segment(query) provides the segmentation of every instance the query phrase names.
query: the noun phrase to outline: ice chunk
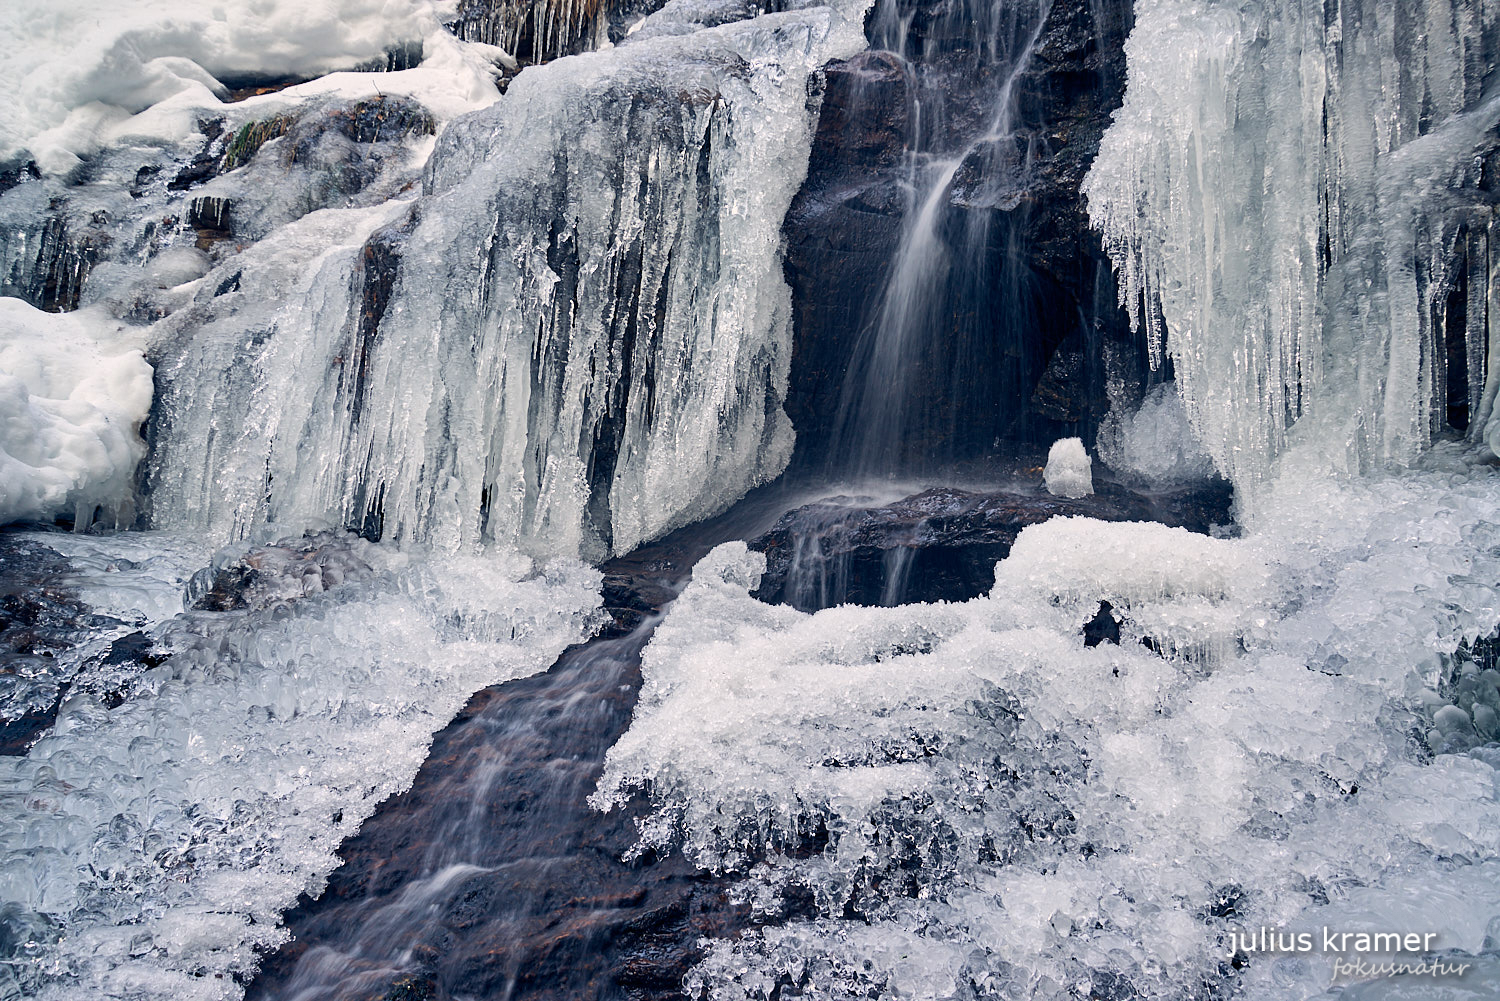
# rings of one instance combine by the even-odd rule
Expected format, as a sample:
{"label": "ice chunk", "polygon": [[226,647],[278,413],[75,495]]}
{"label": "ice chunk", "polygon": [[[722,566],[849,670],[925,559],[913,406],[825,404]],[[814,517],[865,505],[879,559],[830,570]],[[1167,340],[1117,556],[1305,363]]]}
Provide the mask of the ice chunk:
{"label": "ice chunk", "polygon": [[1075,437],[1057,440],[1050,448],[1044,471],[1044,479],[1047,490],[1054,495],[1072,498],[1084,497],[1093,493],[1092,476],[1092,461],[1080,439]]}
{"label": "ice chunk", "polygon": [[[1446,420],[1446,402],[1465,409],[1474,438],[1488,441],[1497,368],[1485,372],[1492,316],[1495,229],[1486,187],[1500,100],[1484,83],[1497,54],[1495,5],[1460,1],[1358,0],[1336,5],[1290,0],[1251,4],[1233,0],[1149,0],[1140,4],[1126,49],[1129,77],[1126,94],[1084,184],[1091,215],[1119,272],[1120,301],[1151,337],[1153,366],[1170,356],[1189,418],[1217,467],[1233,481],[1248,516],[1279,452],[1298,443],[1319,453],[1319,467],[1356,471],[1412,461]],[[1449,357],[1466,378],[1448,380]],[[1446,401],[1449,384],[1465,398]]]}
{"label": "ice chunk", "polygon": [[[429,166],[425,196],[416,203],[305,218],[216,271],[157,332],[172,425],[162,429],[149,471],[156,525],[200,525],[233,538],[261,522],[382,527],[388,536],[452,547],[513,541],[533,552],[605,557],[721,509],[786,466],[794,435],[782,406],[790,362],[790,294],[781,272],[781,222],[806,170],[812,131],[807,85],[819,66],[864,47],[862,2],[766,15],[526,68],[494,107],[454,122],[442,134]],[[276,309],[284,284],[295,288],[303,309]],[[399,261],[382,292],[371,265]]]}
{"label": "ice chunk", "polygon": [[58,315],[44,313],[15,298],[0,298],[0,524],[21,519],[49,520],[62,516],[73,518],[80,531],[94,522],[95,508],[104,508],[106,521],[131,521],[132,473],[146,450],[138,432],[152,401],[152,370],[130,337],[114,336],[114,325],[97,313]]}
{"label": "ice chunk", "polygon": [[1191,425],[1174,382],[1166,382],[1152,388],[1134,411],[1122,413],[1113,407],[1099,428],[1096,445],[1100,459],[1122,480],[1150,487],[1170,487],[1207,479],[1216,472],[1211,459],[1204,451]]}

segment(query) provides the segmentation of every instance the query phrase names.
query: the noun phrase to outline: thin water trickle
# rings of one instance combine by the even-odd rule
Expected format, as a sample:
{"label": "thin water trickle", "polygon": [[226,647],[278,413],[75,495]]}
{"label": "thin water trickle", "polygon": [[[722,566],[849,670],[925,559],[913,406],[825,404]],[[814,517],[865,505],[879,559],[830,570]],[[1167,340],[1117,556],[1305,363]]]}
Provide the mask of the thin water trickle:
{"label": "thin water trickle", "polygon": [[[991,241],[988,213],[977,213],[962,225],[953,225],[953,188],[960,171],[977,156],[990,157],[1023,139],[1018,133],[1016,87],[1035,50],[1050,3],[985,2],[960,5],[942,19],[969,18],[968,39],[950,25],[928,25],[924,37],[914,35],[912,17],[887,0],[879,5],[873,24],[872,45],[895,53],[906,62],[913,97],[902,230],[875,313],[861,334],[841,392],[829,465],[833,475],[880,479],[928,471],[953,460],[931,443],[953,440],[958,423],[966,420],[964,389],[977,348],[967,340],[996,336],[996,325],[983,315],[986,295],[968,297],[959,290],[980,272]],[[973,130],[954,129],[949,101],[934,59],[943,42],[965,46],[973,74],[998,81],[980,97],[988,107]],[[939,415],[916,412],[924,401],[932,403],[931,380],[946,384]],[[953,425],[945,428],[920,427],[935,422]]]}
{"label": "thin water trickle", "polygon": [[[513,689],[510,698],[496,698],[438,739],[431,760],[443,762],[435,783],[419,777],[416,804],[397,806],[417,814],[400,849],[380,862],[370,879],[283,975],[265,979],[251,995],[267,1001],[350,1000],[383,995],[393,984],[430,982],[460,993],[478,979],[459,957],[444,956],[443,943],[479,918],[517,951],[481,978],[490,986],[502,985],[496,997],[520,996],[526,942],[555,885],[567,883],[590,831],[591,816],[583,800],[592,789],[598,761],[629,719],[631,678],[638,670],[639,654],[660,616],[650,616],[628,636],[597,641],[568,653],[551,671]],[[532,819],[518,826],[510,821],[519,809]],[[484,900],[478,912],[471,900]]]}

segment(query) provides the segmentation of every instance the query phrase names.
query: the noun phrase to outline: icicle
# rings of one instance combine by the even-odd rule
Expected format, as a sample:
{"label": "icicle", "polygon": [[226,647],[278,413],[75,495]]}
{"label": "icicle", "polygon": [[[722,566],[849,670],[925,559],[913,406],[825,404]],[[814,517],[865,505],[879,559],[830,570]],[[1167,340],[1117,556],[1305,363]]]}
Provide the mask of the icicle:
{"label": "icicle", "polygon": [[1172,0],[1152,0],[1137,7],[1137,25],[1127,46],[1130,76],[1126,98],[1085,184],[1091,216],[1120,272],[1121,301],[1151,336],[1153,365],[1170,352],[1189,415],[1215,462],[1247,494],[1266,478],[1277,455],[1296,438],[1354,468],[1409,461],[1430,439],[1433,408],[1442,404],[1443,301],[1463,228],[1489,209],[1477,187],[1479,163],[1495,144],[1487,132],[1500,117],[1500,102],[1482,95],[1482,80],[1498,49],[1495,3],[1403,3],[1398,15],[1387,0],[1351,0],[1329,8],[1322,0],[1276,0],[1263,4],[1224,0],[1203,6]]}

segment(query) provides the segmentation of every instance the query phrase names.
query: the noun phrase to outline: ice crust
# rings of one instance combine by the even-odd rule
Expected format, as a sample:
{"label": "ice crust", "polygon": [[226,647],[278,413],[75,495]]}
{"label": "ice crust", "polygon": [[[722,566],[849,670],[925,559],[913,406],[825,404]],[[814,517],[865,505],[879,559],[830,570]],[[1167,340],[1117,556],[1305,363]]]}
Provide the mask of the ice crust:
{"label": "ice crust", "polygon": [[1493,401],[1500,368],[1485,356],[1495,343],[1496,224],[1480,175],[1500,117],[1500,97],[1483,88],[1500,46],[1500,6],[1488,0],[1360,0],[1335,6],[1301,0],[1142,0],[1127,45],[1128,91],[1084,184],[1090,215],[1119,271],[1121,301],[1152,336],[1153,363],[1170,353],[1187,412],[1208,453],[1249,503],[1286,445],[1310,441],[1338,470],[1355,471],[1412,461],[1443,420],[1450,322],[1462,339],[1452,363],[1466,368],[1471,435],[1495,450],[1500,438]]}
{"label": "ice crust", "polygon": [[[862,49],[862,2],[841,7],[817,6],[641,41],[525,69],[494,107],[452,123],[440,136],[419,201],[312,214],[202,279],[191,306],[166,319],[157,334],[171,426],[151,460],[155,525],[197,525],[233,538],[260,522],[360,525],[377,516],[388,536],[451,548],[489,542],[517,543],[530,551],[600,558],[715,512],[785,467],[794,436],[782,408],[790,359],[790,293],[781,274],[780,223],[805,173],[813,128],[807,80],[824,62]],[[368,240],[381,228],[399,231],[400,273],[376,334],[360,326],[366,303],[357,292]],[[283,284],[295,289],[299,309],[282,310],[267,295]],[[238,292],[216,294],[233,270]]]}
{"label": "ice crust", "polygon": [[[594,802],[606,809],[645,789],[656,802],[641,843],[683,850],[708,869],[740,875],[739,893],[772,923],[735,941],[716,942],[687,985],[712,999],[769,998],[779,981],[813,998],[1134,996],[1167,999],[1234,989],[1255,999],[1306,999],[1330,987],[1329,956],[1255,957],[1236,974],[1225,945],[1229,928],[1408,927],[1441,933],[1436,948],[1477,952],[1500,909],[1500,825],[1495,746],[1500,677],[1463,653],[1500,624],[1497,592],[1500,497],[1491,468],[1447,446],[1413,472],[1342,483],[1295,481],[1266,493],[1264,531],[1243,539],[1213,539],[1157,525],[1058,519],[1023,530],[990,595],[964,604],[832,608],[811,615],[751,599],[764,559],[733,542],[706,556],[644,653],[645,685],[632,727],[610,753]],[[1121,623],[1121,644],[1086,647],[1080,630],[1106,600]],[[1448,998],[1445,985],[1407,983],[1411,997]]]}
{"label": "ice crust", "polygon": [[[0,757],[0,920],[8,947],[0,956],[0,997],[237,999],[244,988],[233,979],[255,968],[258,950],[281,942],[280,915],[303,892],[316,895],[338,860],[333,853],[383,799],[409,785],[435,731],[481,686],[541,670],[594,627],[600,575],[577,565],[538,570],[527,558],[498,554],[425,560],[352,538],[349,558],[373,570],[362,579],[307,586],[305,560],[259,558],[266,573],[291,575],[290,585],[271,605],[231,612],[181,611],[182,565],[202,558],[201,544],[155,532],[103,538],[41,536],[70,552],[82,594],[108,615],[133,615],[167,660],[118,680],[125,701],[113,708],[86,686],[76,686],[61,707],[55,729],[23,757]],[[121,561],[135,565],[121,581]]]}
{"label": "ice crust", "polygon": [[[269,0],[251,5],[226,4],[202,8],[166,0],[124,0],[105,9],[83,0],[16,0],[0,10],[0,41],[9,55],[0,71],[0,83],[12,98],[0,112],[0,165],[29,156],[45,173],[66,174],[110,142],[134,135],[161,136],[168,118],[191,130],[193,109],[217,106],[225,93],[221,80],[315,77],[376,62],[385,65],[388,51],[415,43],[440,50],[450,63],[479,50],[463,47],[442,29],[441,20],[454,4],[409,0]],[[447,89],[449,104],[478,89],[489,101],[498,96],[477,59],[460,75],[434,80],[432,52],[429,56],[427,90],[440,96]],[[421,72],[393,81],[388,93],[404,93]]]}
{"label": "ice crust", "polygon": [[26,519],[48,521],[64,515],[90,525],[97,506],[106,509],[106,521],[130,521],[133,514],[132,475],[146,448],[138,432],[152,400],[152,370],[142,357],[140,339],[116,334],[119,326],[97,311],[71,315],[46,314],[15,298],[0,297],[0,524]]}
{"label": "ice crust", "polygon": [[1083,497],[1093,494],[1092,477],[1092,461],[1081,439],[1075,437],[1058,440],[1051,446],[1043,472],[1044,483],[1048,491],[1054,495],[1071,498]]}

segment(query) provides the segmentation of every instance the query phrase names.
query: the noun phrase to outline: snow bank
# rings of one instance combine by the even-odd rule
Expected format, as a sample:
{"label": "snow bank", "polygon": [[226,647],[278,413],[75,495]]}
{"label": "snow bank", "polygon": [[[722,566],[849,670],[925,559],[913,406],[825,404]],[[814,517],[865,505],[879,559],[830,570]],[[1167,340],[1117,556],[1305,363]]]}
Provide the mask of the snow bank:
{"label": "snow bank", "polygon": [[[218,106],[224,80],[315,76],[375,63],[384,68],[389,50],[421,44],[426,58],[419,69],[381,75],[383,92],[432,97],[443,117],[489,103],[499,96],[489,79],[493,47],[464,45],[443,30],[440,20],[451,5],[418,0],[268,0],[253,4],[187,5],[171,0],[130,0],[104,7],[81,0],[17,0],[0,8],[0,43],[7,55],[0,67],[0,84],[11,98],[0,111],[0,164],[30,155],[45,173],[65,173],[102,146],[127,138],[181,139],[195,128],[194,109]],[[322,90],[350,87],[346,79],[324,84]],[[362,96],[372,91],[367,81],[361,85]]]}
{"label": "snow bank", "polygon": [[109,328],[115,326],[96,313],[58,315],[40,312],[20,300],[0,297],[0,524],[21,519],[48,520],[66,514],[87,526],[97,505],[113,512],[125,512],[131,496],[133,470],[146,450],[138,432],[152,401],[152,370],[138,349]]}
{"label": "snow bank", "polygon": [[[829,609],[811,615],[751,599],[763,558],[731,543],[705,557],[644,653],[645,688],[631,728],[611,751],[594,802],[606,809],[645,789],[657,804],[641,838],[742,878],[736,892],[770,923],[735,941],[715,943],[686,986],[718,1001],[772,997],[779,981],[815,997],[1183,997],[1188,984],[1199,994],[1302,1001],[1329,988],[1332,955],[1257,957],[1230,965],[1229,933],[1260,928],[1404,928],[1438,933],[1435,949],[1474,951],[1500,910],[1500,780],[1494,746],[1500,675],[1466,659],[1465,646],[1500,625],[1493,583],[1500,571],[1500,497],[1494,469],[1448,450],[1417,472],[1337,485],[1301,477],[1268,496],[1262,535],[1242,540],[1213,539],[1155,525],[1059,519],[1023,530],[990,595],[961,605]],[[1121,623],[1121,643],[1087,647],[1080,629],[1106,600]],[[1406,981],[1412,997],[1449,998],[1452,984]]]}
{"label": "snow bank", "polygon": [[1047,490],[1054,495],[1072,498],[1084,497],[1093,493],[1092,478],[1092,461],[1080,439],[1075,437],[1057,440],[1049,450],[1048,457],[1044,470],[1044,480]]}

